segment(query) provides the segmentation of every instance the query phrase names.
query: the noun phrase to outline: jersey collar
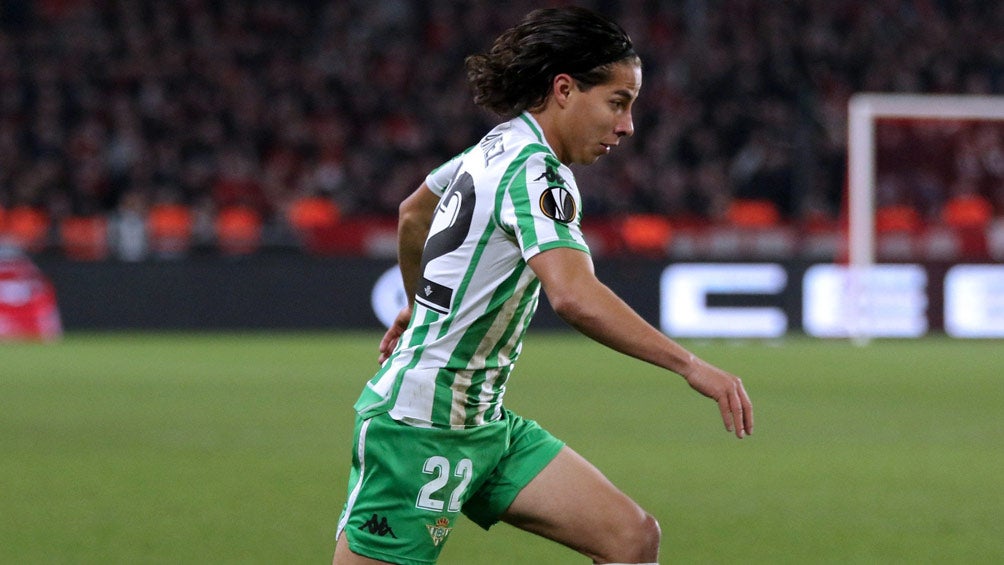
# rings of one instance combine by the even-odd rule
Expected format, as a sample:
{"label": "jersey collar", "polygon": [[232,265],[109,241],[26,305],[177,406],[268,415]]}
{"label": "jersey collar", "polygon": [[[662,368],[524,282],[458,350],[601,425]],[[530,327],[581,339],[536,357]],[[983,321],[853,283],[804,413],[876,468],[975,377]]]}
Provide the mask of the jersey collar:
{"label": "jersey collar", "polygon": [[512,121],[522,121],[534,136],[536,137],[540,144],[544,145],[552,155],[556,155],[553,149],[543,135],[541,127],[537,121],[528,111],[524,111]]}
{"label": "jersey collar", "polygon": [[538,141],[544,144],[547,143],[542,134],[542,132],[538,122],[533,117],[529,112],[525,111],[518,116],[530,129],[533,134],[537,137]]}

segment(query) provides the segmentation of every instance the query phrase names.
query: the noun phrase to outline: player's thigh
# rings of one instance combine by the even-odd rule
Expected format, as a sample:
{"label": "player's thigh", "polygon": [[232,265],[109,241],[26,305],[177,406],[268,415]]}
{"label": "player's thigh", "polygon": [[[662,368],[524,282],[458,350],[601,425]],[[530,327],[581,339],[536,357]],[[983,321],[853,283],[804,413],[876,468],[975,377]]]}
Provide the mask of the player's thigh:
{"label": "player's thigh", "polygon": [[336,543],[336,547],[333,558],[332,565],[380,565],[387,562],[376,560],[353,553],[348,546],[347,536],[341,535]]}
{"label": "player's thigh", "polygon": [[658,527],[653,518],[633,500],[620,490],[595,467],[572,449],[565,447],[519,494],[502,517],[503,521],[520,528],[558,542],[592,557],[607,555],[613,550],[612,546],[622,543],[625,538],[655,536],[649,543],[658,544]]}

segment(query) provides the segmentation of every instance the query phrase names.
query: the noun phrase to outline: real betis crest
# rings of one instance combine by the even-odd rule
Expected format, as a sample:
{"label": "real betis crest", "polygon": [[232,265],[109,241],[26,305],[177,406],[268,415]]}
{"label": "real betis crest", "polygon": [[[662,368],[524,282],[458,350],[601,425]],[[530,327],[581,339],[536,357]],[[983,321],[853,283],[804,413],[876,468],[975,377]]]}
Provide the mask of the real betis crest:
{"label": "real betis crest", "polygon": [[437,520],[435,524],[427,524],[426,526],[429,532],[435,546],[437,546],[444,541],[453,528],[449,527],[450,523],[448,518],[442,517]]}

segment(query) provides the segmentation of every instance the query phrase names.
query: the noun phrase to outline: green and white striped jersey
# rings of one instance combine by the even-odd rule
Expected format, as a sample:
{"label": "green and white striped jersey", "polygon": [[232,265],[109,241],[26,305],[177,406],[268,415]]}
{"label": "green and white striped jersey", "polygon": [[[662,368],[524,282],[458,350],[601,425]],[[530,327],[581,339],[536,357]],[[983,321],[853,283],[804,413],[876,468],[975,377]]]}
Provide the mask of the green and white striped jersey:
{"label": "green and white striped jersey", "polygon": [[569,247],[589,253],[581,231],[581,199],[571,171],[557,160],[532,116],[525,113],[493,129],[478,143],[429,174],[425,184],[441,196],[423,252],[421,270],[412,318],[395,351],[368,383],[354,407],[364,418],[387,412],[393,419],[417,426],[455,428],[477,426],[500,418],[504,392],[526,330],[538,304],[540,282],[526,263],[531,257],[550,248]]}

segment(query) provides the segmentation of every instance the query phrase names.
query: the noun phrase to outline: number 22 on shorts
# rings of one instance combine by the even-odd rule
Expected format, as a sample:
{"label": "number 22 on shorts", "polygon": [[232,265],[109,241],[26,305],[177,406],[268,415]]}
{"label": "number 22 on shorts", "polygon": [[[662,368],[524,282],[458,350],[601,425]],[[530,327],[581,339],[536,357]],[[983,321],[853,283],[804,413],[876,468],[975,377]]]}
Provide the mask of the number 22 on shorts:
{"label": "number 22 on shorts", "polygon": [[[427,483],[420,489],[415,507],[435,512],[443,512],[444,502],[433,497],[446,486],[451,476],[451,463],[443,456],[432,456],[425,461],[422,472],[429,475],[434,475],[433,479]],[[461,499],[472,478],[473,470],[473,465],[470,459],[464,458],[459,461],[453,471],[452,476],[461,477],[459,485],[450,493],[449,502],[446,511],[452,513],[459,512],[461,508]]]}

